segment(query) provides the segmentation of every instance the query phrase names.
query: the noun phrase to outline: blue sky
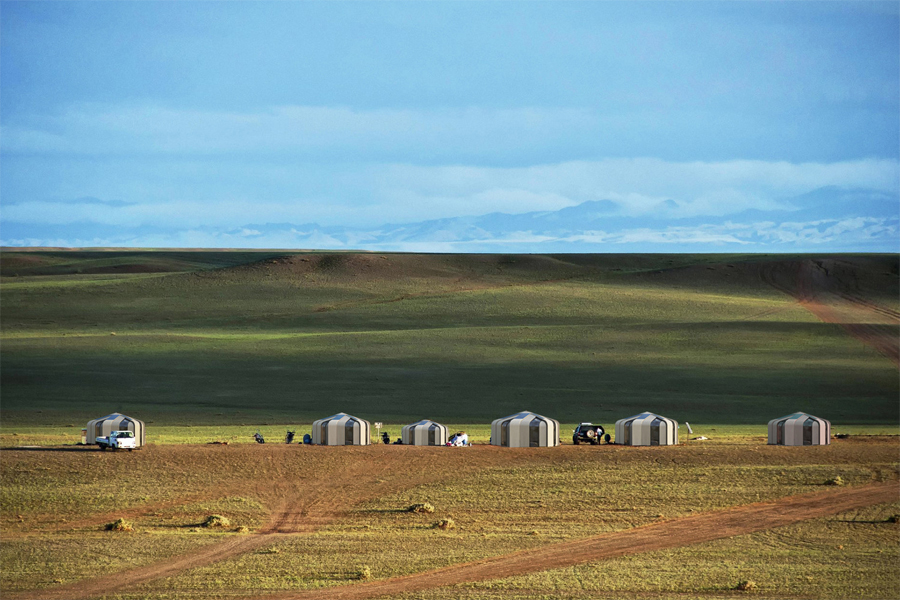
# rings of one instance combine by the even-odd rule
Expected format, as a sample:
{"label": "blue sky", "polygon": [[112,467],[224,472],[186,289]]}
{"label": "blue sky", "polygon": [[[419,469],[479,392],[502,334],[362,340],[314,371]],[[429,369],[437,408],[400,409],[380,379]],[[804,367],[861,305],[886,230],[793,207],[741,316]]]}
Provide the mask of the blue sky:
{"label": "blue sky", "polygon": [[[7,245],[125,246],[306,247],[437,250],[598,251],[742,251],[898,250],[900,172],[900,6],[895,2],[201,2],[1,2],[0,10],[0,243]],[[483,220],[460,235],[460,218],[496,213],[545,215],[587,203],[609,201],[609,215],[553,229]],[[415,237],[397,235],[395,226],[455,219],[452,226],[419,228]],[[760,231],[806,231],[804,236],[760,235]]]}

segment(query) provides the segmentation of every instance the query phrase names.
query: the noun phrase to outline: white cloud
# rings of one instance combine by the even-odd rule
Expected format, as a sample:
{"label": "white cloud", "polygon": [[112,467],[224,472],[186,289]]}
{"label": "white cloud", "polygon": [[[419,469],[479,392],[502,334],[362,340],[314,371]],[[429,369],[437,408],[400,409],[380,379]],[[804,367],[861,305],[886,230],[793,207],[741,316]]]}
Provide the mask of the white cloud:
{"label": "white cloud", "polygon": [[[874,189],[897,195],[898,162],[874,159],[823,164],[745,161],[679,163],[646,158],[642,159],[610,159],[513,168],[465,166],[422,166],[406,164],[358,164],[319,169],[310,165],[265,165],[209,162],[151,166],[131,163],[73,163],[55,170],[35,171],[36,186],[44,181],[51,192],[41,199],[4,191],[3,221],[61,225],[89,222],[111,225],[192,228],[211,226],[234,228],[250,224],[283,223],[372,227],[385,223],[400,223],[499,212],[551,211],[593,200],[614,200],[621,215],[642,216],[654,223],[672,217],[725,216],[751,208],[766,210],[789,207],[785,199],[825,186]],[[89,180],[71,184],[76,172],[88,173]],[[109,173],[101,183],[94,183],[93,170]],[[96,200],[120,200],[111,204]]]}
{"label": "white cloud", "polygon": [[[280,106],[254,112],[195,111],[162,107],[81,105],[54,116],[33,116],[2,127],[4,221],[60,224],[91,222],[125,226],[196,227],[211,225],[235,228],[251,223],[282,222],[371,227],[384,222],[406,222],[500,212],[551,211],[593,200],[615,200],[622,215],[659,218],[728,215],[750,208],[766,210],[781,207],[784,199],[827,186],[874,189],[898,195],[900,168],[897,160],[877,159],[798,163],[759,160],[671,161],[650,157],[538,162],[518,167],[482,166],[531,148],[568,148],[605,133],[604,119],[589,110],[561,108],[368,109],[321,106]],[[107,206],[71,200],[88,196],[131,206]],[[561,153],[548,150],[543,158]]]}
{"label": "white cloud", "polygon": [[387,166],[377,179],[380,195],[392,195],[401,204],[411,199],[421,204],[439,198],[438,205],[452,197],[456,216],[463,205],[486,206],[481,212],[489,212],[493,207],[480,201],[488,188],[496,196],[530,193],[532,198],[546,197],[545,203],[524,203],[521,209],[507,212],[524,212],[530,210],[555,210],[566,204],[573,205],[592,200],[613,199],[622,205],[622,214],[635,215],[658,213],[660,202],[672,198],[680,204],[668,216],[725,215],[751,208],[772,209],[783,205],[781,199],[829,186],[872,188],[896,193],[900,168],[896,161],[872,159],[821,164],[754,161],[695,162],[674,162],[651,158],[638,158],[572,162],[516,168],[440,167],[399,165]]}
{"label": "white cloud", "polygon": [[152,106],[107,106],[94,104],[73,107],[60,114],[36,116],[2,128],[4,152],[81,155],[183,155],[238,154],[242,156],[325,152],[330,151],[351,155],[363,155],[399,153],[409,155],[448,147],[458,150],[465,147],[482,152],[562,139],[597,125],[598,121],[588,110],[562,108],[523,108],[501,109],[463,108],[423,110],[399,109],[375,109],[361,110],[337,106],[279,106],[256,112],[199,111]]}

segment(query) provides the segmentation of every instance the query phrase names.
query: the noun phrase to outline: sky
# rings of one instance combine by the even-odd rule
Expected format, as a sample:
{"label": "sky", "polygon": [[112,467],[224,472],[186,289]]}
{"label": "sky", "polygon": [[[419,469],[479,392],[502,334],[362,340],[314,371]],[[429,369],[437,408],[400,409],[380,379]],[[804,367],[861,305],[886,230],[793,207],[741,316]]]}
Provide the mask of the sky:
{"label": "sky", "polygon": [[[7,246],[315,247],[434,251],[776,251],[899,251],[900,243],[900,4],[892,2],[19,2],[1,1],[0,6],[0,244]],[[604,202],[608,210],[595,218],[557,219],[558,227],[548,226],[547,215]],[[540,216],[536,222],[471,218],[494,214]],[[774,231],[805,231],[803,236],[762,234]]]}

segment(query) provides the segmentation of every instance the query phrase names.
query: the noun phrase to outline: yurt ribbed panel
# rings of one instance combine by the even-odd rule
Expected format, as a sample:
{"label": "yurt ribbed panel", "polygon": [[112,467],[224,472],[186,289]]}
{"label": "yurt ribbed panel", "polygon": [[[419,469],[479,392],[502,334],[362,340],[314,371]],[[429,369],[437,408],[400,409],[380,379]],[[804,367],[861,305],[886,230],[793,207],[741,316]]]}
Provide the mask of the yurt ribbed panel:
{"label": "yurt ribbed panel", "polygon": [[621,445],[644,446],[667,445],[678,445],[678,425],[677,421],[648,412],[615,421],[615,443]]}
{"label": "yurt ribbed panel", "polygon": [[439,446],[446,445],[449,437],[448,427],[430,420],[425,419],[415,423],[402,427],[401,432],[401,440],[404,445]]}
{"label": "yurt ribbed panel", "polygon": [[339,413],[326,418],[314,421],[312,427],[312,444],[327,445],[370,445],[371,424],[367,421],[344,413]]}
{"label": "yurt ribbed panel", "polygon": [[559,422],[554,419],[543,416],[527,411],[494,420],[491,426],[491,444],[496,446],[517,447],[550,447],[559,445]]}
{"label": "yurt ribbed panel", "polygon": [[831,429],[830,421],[801,412],[799,412],[772,420],[768,424],[768,444],[775,445],[799,446],[806,445],[830,445]]}
{"label": "yurt ribbed panel", "polygon": [[96,444],[96,438],[108,436],[112,431],[131,431],[135,436],[137,447],[142,447],[145,443],[145,426],[143,421],[118,413],[113,413],[104,417],[92,420],[87,423],[86,430],[87,444]]}

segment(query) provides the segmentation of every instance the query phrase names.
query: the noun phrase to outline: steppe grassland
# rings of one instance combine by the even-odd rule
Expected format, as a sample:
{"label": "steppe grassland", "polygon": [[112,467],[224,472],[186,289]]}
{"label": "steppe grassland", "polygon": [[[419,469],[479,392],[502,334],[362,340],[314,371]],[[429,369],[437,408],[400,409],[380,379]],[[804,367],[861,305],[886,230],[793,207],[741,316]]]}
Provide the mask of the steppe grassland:
{"label": "steppe grassland", "polygon": [[[112,409],[138,413],[156,425],[268,423],[292,424],[343,411],[395,424],[426,417],[459,422],[460,417],[484,421],[527,408],[567,421],[610,420],[647,409],[664,413],[675,406],[681,421],[757,424],[764,417],[799,409],[827,413],[838,424],[897,422],[897,379],[880,357],[835,326],[822,324],[788,297],[749,274],[721,263],[734,257],[677,257],[674,271],[669,257],[622,257],[563,262],[529,257],[519,261],[494,257],[422,259],[405,255],[372,256],[350,270],[339,262],[311,270],[296,257],[222,269],[160,275],[36,275],[3,279],[4,419],[0,432],[9,433],[12,426],[33,425],[35,408],[47,425],[74,425]],[[386,276],[366,276],[368,269],[388,269]]]}
{"label": "steppe grassland", "polygon": [[[2,279],[3,415],[0,444],[72,444],[86,420],[117,409],[145,419],[154,445],[134,454],[3,451],[3,591],[46,587],[161,559],[240,533],[208,531],[197,526],[209,514],[224,513],[236,526],[259,527],[273,509],[272,482],[295,481],[298,495],[327,471],[344,467],[347,451],[277,446],[287,428],[302,430],[313,419],[342,410],[387,423],[395,438],[400,424],[427,417],[459,424],[483,442],[491,419],[527,408],[570,423],[588,419],[610,427],[615,419],[648,409],[691,422],[711,443],[651,451],[586,446],[496,455],[498,462],[463,471],[451,461],[473,460],[493,448],[445,449],[433,481],[405,490],[402,484],[419,465],[413,460],[372,480],[372,493],[317,533],[286,539],[254,552],[147,584],[126,597],[219,597],[242,591],[312,588],[353,582],[364,565],[379,578],[726,506],[812,490],[838,475],[850,485],[895,476],[897,440],[852,439],[825,449],[767,449],[761,440],[767,419],[801,408],[833,419],[837,431],[897,433],[897,370],[836,326],[823,324],[750,272],[725,271],[737,257],[652,257],[555,262],[507,259],[426,263],[400,256],[400,277],[369,277],[363,271],[395,259],[376,257],[350,272],[337,261],[328,268],[296,271],[297,263],[268,262],[210,272],[218,258],[184,272],[118,275],[100,271],[134,263],[100,256],[54,263],[59,272]],[[421,597],[596,597],[603,585],[614,598],[657,593],[723,597],[741,579],[753,579],[765,595],[785,589],[797,596],[896,597],[897,527],[884,521],[895,506],[880,506],[854,516],[820,520],[840,549],[827,547],[815,528],[803,529],[790,566],[762,533],[708,544],[722,555],[692,549],[655,553],[522,578],[417,594]],[[266,446],[176,446],[182,442],[248,441],[257,428],[267,435]],[[138,530],[132,535],[100,531],[124,509]],[[439,508],[426,518],[399,512],[413,502],[429,499]],[[140,538],[111,556],[102,551],[116,534]],[[657,582],[628,584],[629,567],[659,574]],[[378,447],[357,451],[401,458],[408,449]],[[449,533],[434,530],[431,521],[447,516],[458,523]],[[854,568],[869,578],[867,585],[848,575]]]}
{"label": "steppe grassland", "polygon": [[[898,560],[896,527],[886,526],[885,521],[900,510],[900,502],[862,509],[826,518],[816,519],[777,529],[671,550],[637,554],[574,567],[545,571],[528,575],[480,583],[461,585],[398,596],[403,599],[440,600],[528,600],[542,598],[606,598],[637,600],[647,598],[765,598],[781,600],[787,598],[869,598],[878,600],[894,597],[900,592],[895,567]],[[735,589],[742,582],[752,582],[753,588],[748,592]]]}
{"label": "steppe grassland", "polygon": [[[373,579],[394,576],[731,506],[823,489],[824,482],[839,475],[848,486],[896,477],[898,444],[896,438],[853,438],[826,448],[772,448],[751,442],[671,448],[571,447],[552,449],[419,449],[377,446],[372,448],[304,448],[279,445],[227,447],[155,446],[138,453],[4,451],[4,473],[15,473],[3,490],[3,589],[8,591],[66,583],[97,574],[97,569],[117,569],[147,564],[239,533],[206,531],[198,525],[208,514],[224,514],[237,526],[258,527],[267,517],[266,490],[289,477],[298,486],[296,494],[356,459],[400,461],[371,480],[372,497],[314,534],[279,538],[253,552],[146,584],[117,598],[164,597],[168,594],[213,597],[235,593],[315,588],[354,582],[361,567],[370,567]],[[797,540],[785,529],[715,542],[709,555],[688,548],[474,586],[459,593],[476,598],[519,590],[528,598],[530,581],[549,581],[547,597],[590,595],[598,585],[626,596],[647,589],[644,583],[620,576],[636,566],[669,576],[650,580],[650,589],[716,595],[749,577],[765,591],[802,588],[801,597],[816,589],[829,597],[885,597],[898,589],[892,576],[898,555],[898,526],[885,521],[898,507],[883,506],[824,520],[828,544],[818,530],[801,524]],[[124,509],[151,507],[130,517],[137,530],[133,535],[102,532],[102,523]],[[428,453],[436,481],[393,492],[383,492],[411,476]],[[434,515],[405,513],[409,504],[425,501],[437,507]],[[119,544],[113,556],[102,550],[113,537],[140,540],[139,544]],[[458,526],[447,533],[432,528],[435,520],[450,516]],[[796,556],[789,569],[774,561],[790,553]],[[869,576],[867,583],[851,576],[846,564]],[[694,577],[691,568],[709,568],[702,577]],[[843,574],[825,578],[828,568]],[[52,557],[52,568],[43,568],[43,561]],[[110,479],[116,488],[102,491]],[[448,597],[434,591],[424,597]],[[472,460],[485,462],[470,470]]]}

